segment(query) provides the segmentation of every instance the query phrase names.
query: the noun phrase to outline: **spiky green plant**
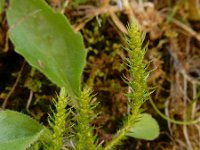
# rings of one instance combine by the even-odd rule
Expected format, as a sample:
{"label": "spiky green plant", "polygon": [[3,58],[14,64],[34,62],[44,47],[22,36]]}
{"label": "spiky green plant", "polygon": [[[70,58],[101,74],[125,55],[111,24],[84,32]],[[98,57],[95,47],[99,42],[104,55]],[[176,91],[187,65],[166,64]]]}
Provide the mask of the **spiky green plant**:
{"label": "spiky green plant", "polygon": [[69,128],[75,131],[73,134],[69,132],[69,135],[73,135],[75,137],[74,140],[73,146],[78,150],[92,150],[96,149],[97,146],[96,141],[96,136],[93,135],[93,128],[90,124],[91,122],[96,116],[93,111],[93,109],[96,105],[90,101],[92,100],[90,89],[84,89],[81,93],[80,97],[77,98],[79,103],[77,104],[79,105],[74,105],[75,111],[76,112],[71,114],[75,119],[74,118],[74,123],[75,125],[73,127],[71,126],[68,128],[64,127],[66,123],[71,124],[72,120],[73,119],[69,119],[69,121],[66,121],[66,119],[72,111],[70,111],[70,108],[66,109],[66,106],[69,104],[70,100],[66,93],[64,88],[62,88],[58,97],[57,103],[54,99],[54,105],[56,109],[55,113],[53,110],[53,116],[50,116],[50,126],[52,127],[53,133],[51,141],[48,147],[48,149],[53,150],[60,150],[63,146],[63,139],[65,135],[66,134],[63,134],[68,132]]}
{"label": "spiky green plant", "polygon": [[96,116],[93,111],[93,109],[96,105],[91,103],[91,99],[92,99],[90,90],[88,89],[84,89],[81,93],[81,95],[79,99],[79,105],[80,106],[76,107],[77,114],[75,120],[76,118],[77,125],[75,126],[76,134],[76,149],[79,150],[95,150],[97,146],[95,140],[96,140],[96,136],[93,135],[93,128],[90,124],[91,122]]}
{"label": "spiky green plant", "polygon": [[66,109],[66,107],[69,103],[69,96],[68,98],[64,88],[61,88],[61,89],[60,93],[58,97],[58,101],[56,102],[54,99],[54,105],[56,109],[55,113],[53,110],[53,116],[50,116],[50,122],[49,120],[50,125],[52,128],[53,132],[51,142],[49,149],[52,150],[59,150],[61,149],[63,145],[63,141],[64,133],[66,132],[67,128],[65,128],[66,120],[66,119],[70,112],[70,109]]}
{"label": "spiky green plant", "polygon": [[130,89],[126,96],[130,99],[129,106],[131,110],[123,124],[123,125],[122,129],[117,132],[115,136],[113,136],[112,140],[106,145],[105,150],[110,150],[114,148],[115,146],[120,145],[121,141],[125,139],[128,136],[126,136],[129,131],[133,126],[140,118],[141,110],[141,106],[147,99],[149,94],[146,82],[148,75],[146,71],[146,64],[142,61],[144,61],[144,57],[146,50],[142,47],[143,41],[143,34],[139,31],[137,23],[133,23],[128,29],[129,37],[127,41],[129,46],[127,50],[129,55],[129,59],[128,57],[127,62],[129,68],[130,76],[127,80],[128,85]]}

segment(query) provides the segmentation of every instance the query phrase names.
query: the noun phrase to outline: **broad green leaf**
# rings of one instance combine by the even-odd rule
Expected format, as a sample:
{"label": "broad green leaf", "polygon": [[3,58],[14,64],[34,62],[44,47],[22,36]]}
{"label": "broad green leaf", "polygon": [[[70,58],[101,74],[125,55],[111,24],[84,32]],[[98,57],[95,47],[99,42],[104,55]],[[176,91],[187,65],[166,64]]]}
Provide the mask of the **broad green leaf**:
{"label": "broad green leaf", "polygon": [[24,150],[28,147],[33,143],[38,140],[39,137],[43,134],[44,130],[46,131],[44,127],[29,117],[21,113],[9,110],[5,110],[7,111],[1,111],[0,114],[0,149],[3,150]]}
{"label": "broad green leaf", "polygon": [[76,96],[80,94],[80,81],[82,72],[85,65],[86,50],[84,48],[82,37],[79,33],[75,33],[70,25],[68,21],[62,14],[58,13],[53,10],[42,0],[10,0],[10,4],[7,15],[7,19],[10,27],[10,37],[15,46],[15,50],[20,54],[33,66],[39,70],[46,75],[49,79],[60,87],[65,87],[68,92],[71,96]]}
{"label": "broad green leaf", "polygon": [[150,114],[144,113],[143,115],[142,113],[140,120],[134,124],[133,128],[131,128],[131,129],[127,135],[131,137],[138,138],[138,139],[153,140],[159,136],[159,126],[157,122]]}

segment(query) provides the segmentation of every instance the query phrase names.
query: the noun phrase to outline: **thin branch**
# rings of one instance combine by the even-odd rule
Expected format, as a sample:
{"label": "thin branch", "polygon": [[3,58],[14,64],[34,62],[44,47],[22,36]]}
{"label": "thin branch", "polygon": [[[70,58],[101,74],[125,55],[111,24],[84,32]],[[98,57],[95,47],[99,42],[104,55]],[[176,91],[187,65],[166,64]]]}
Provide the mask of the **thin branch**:
{"label": "thin branch", "polygon": [[18,75],[14,84],[11,89],[7,95],[7,96],[4,101],[2,105],[2,109],[5,109],[7,105],[8,100],[13,93],[17,86],[21,77],[22,72],[24,68],[26,62],[24,61],[20,70],[18,73]]}

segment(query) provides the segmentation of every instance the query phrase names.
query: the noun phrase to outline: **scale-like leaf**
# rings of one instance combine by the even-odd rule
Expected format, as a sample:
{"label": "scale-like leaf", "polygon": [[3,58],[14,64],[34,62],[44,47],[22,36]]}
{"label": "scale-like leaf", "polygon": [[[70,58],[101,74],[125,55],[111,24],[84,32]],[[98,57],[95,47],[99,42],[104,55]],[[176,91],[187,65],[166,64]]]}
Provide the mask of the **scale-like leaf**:
{"label": "scale-like leaf", "polygon": [[5,110],[7,111],[1,111],[0,114],[0,149],[3,150],[24,150],[28,147],[33,143],[38,140],[43,133],[45,131],[46,131],[44,127],[29,117],[25,115],[18,112],[13,111],[9,110]]}
{"label": "scale-like leaf", "polygon": [[134,138],[149,140],[153,140],[159,136],[159,126],[157,122],[150,114],[144,113],[143,115],[142,113],[140,120],[133,125],[133,129],[132,127],[131,129],[127,135]]}
{"label": "scale-like leaf", "polygon": [[67,19],[61,14],[56,12],[52,9],[42,0],[10,0],[10,5],[7,14],[7,18],[10,28],[10,37],[15,46],[15,50],[20,54],[33,66],[39,70],[47,76],[50,80],[56,84],[61,87],[65,87],[68,92],[71,96],[75,96],[80,94],[80,82],[81,76],[85,63],[86,52],[81,35],[79,33],[75,33],[71,27]]}

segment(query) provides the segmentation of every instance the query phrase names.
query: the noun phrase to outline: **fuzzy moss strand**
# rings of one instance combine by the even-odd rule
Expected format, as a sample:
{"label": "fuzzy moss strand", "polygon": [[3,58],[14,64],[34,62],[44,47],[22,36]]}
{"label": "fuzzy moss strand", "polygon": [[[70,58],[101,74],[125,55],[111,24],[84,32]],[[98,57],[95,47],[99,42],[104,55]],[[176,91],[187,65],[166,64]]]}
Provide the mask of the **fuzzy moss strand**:
{"label": "fuzzy moss strand", "polygon": [[146,64],[143,63],[145,53],[145,49],[142,46],[143,39],[142,38],[142,33],[138,30],[138,26],[136,24],[132,24],[129,28],[129,36],[128,43],[129,47],[128,51],[129,57],[127,60],[129,68],[130,76],[130,80],[129,78],[127,82],[131,90],[130,91],[127,95],[130,100],[129,104],[131,109],[131,111],[127,118],[124,122],[122,129],[117,132],[117,133],[112,139],[106,146],[104,150],[110,150],[121,144],[121,141],[125,139],[126,135],[133,126],[138,120],[140,117],[140,108],[143,103],[147,100],[148,94],[148,90],[146,82],[147,76],[148,78],[148,74],[146,71]]}
{"label": "fuzzy moss strand", "polygon": [[91,99],[90,92],[88,89],[84,89],[81,93],[81,95],[79,99],[80,105],[77,109],[77,116],[76,121],[77,119],[77,124],[75,128],[77,133],[76,136],[76,149],[79,150],[95,150],[97,146],[96,147],[95,139],[96,141],[96,136],[93,135],[93,128],[90,124],[90,123],[94,118],[96,116],[93,112],[91,104]]}
{"label": "fuzzy moss strand", "polygon": [[53,132],[52,138],[52,142],[50,150],[58,150],[62,149],[63,144],[63,140],[65,129],[65,122],[68,115],[68,113],[66,109],[65,109],[68,103],[69,103],[69,99],[66,95],[65,89],[63,88],[62,88],[58,97],[58,101],[54,104],[56,108],[56,113],[55,111],[52,118],[51,116],[51,121]]}

